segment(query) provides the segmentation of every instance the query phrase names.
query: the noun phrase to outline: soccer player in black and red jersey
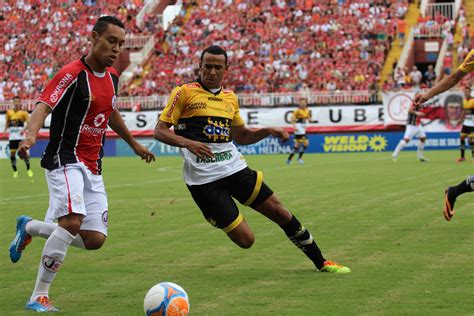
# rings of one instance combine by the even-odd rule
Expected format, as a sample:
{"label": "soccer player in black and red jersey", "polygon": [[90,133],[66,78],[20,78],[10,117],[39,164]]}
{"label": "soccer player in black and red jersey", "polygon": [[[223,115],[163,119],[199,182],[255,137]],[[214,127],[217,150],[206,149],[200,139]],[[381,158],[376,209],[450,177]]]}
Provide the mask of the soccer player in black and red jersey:
{"label": "soccer player in black and red jersey", "polygon": [[[106,239],[108,219],[108,203],[101,172],[101,164],[106,130],[108,125],[128,143],[135,153],[148,163],[155,160],[154,154],[137,142],[130,133],[116,107],[116,100],[118,85],[118,74],[111,66],[118,55],[125,40],[124,24],[115,17],[105,16],[98,19],[91,33],[92,47],[87,55],[63,67],[48,84],[40,96],[27,128],[26,138],[19,144],[19,155],[25,155],[28,149],[35,144],[37,135],[47,116],[52,113],[49,143],[42,156],[41,165],[45,168],[50,196],[50,203],[45,222],[34,220],[26,215],[18,217],[15,237],[10,246],[10,258],[14,263],[19,260],[26,245],[36,236],[47,238],[41,257],[35,288],[25,308],[39,312],[57,311],[49,299],[49,288],[65,257],[70,244],[85,249],[100,249]],[[58,224],[52,223],[56,219]]]}

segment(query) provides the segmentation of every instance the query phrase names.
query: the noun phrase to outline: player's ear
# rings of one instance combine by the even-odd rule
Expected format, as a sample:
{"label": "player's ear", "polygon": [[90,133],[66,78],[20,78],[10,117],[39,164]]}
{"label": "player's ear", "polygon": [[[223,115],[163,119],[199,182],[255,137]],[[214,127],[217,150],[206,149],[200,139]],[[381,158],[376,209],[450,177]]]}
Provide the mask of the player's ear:
{"label": "player's ear", "polygon": [[91,39],[93,43],[95,43],[99,37],[100,36],[96,31],[92,31],[91,35]]}

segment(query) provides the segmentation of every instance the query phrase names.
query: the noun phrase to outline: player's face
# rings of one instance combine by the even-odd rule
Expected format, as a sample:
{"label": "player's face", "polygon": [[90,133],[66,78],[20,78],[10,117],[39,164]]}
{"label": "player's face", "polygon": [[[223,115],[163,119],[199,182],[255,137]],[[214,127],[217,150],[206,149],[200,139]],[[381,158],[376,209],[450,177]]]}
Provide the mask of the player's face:
{"label": "player's face", "polygon": [[13,101],[13,106],[15,111],[16,111],[20,110],[21,106],[21,100],[18,98],[14,98]]}
{"label": "player's face", "polygon": [[299,108],[303,109],[307,107],[307,100],[305,99],[300,99],[299,104]]}
{"label": "player's face", "polygon": [[470,99],[471,97],[471,89],[467,88],[464,90],[465,98]]}
{"label": "player's face", "polygon": [[223,81],[224,75],[227,69],[227,66],[225,62],[225,55],[216,55],[205,53],[202,62],[200,66],[201,74],[201,80],[205,86],[211,89],[217,89],[221,87]]}
{"label": "player's face", "polygon": [[120,27],[116,25],[112,24],[108,24],[106,30],[100,35],[94,32],[93,32],[92,36],[93,40],[93,45],[92,52],[96,60],[104,67],[111,67],[120,52],[125,41],[125,31]]}

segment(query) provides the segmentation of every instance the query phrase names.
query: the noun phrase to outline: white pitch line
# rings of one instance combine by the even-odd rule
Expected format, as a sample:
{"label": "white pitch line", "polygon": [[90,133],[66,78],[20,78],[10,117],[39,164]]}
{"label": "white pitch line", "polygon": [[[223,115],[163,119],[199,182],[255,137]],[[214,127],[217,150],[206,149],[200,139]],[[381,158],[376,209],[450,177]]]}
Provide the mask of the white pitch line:
{"label": "white pitch line", "polygon": [[[111,189],[125,187],[139,186],[143,185],[159,183],[171,182],[175,181],[182,180],[182,178],[172,178],[168,179],[163,179],[144,182],[124,184],[112,185],[106,187],[106,190]],[[49,196],[49,194],[37,194],[35,195],[26,195],[15,197],[10,198],[0,199],[0,202],[6,202],[11,201],[28,199],[38,197],[42,197]]]}

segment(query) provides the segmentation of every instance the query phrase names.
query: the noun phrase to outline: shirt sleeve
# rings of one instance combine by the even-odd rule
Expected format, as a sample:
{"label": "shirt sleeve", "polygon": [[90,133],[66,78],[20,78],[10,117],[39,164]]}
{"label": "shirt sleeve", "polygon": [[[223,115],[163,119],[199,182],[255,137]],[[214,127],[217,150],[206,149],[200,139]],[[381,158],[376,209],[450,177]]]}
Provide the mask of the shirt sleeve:
{"label": "shirt sleeve", "polygon": [[37,102],[41,102],[47,104],[53,110],[61,100],[66,93],[68,89],[72,87],[76,81],[77,74],[72,71],[67,67],[63,67],[48,83],[46,87],[41,94]]}
{"label": "shirt sleeve", "polygon": [[165,108],[161,114],[159,120],[175,125],[177,125],[183,109],[185,105],[186,100],[184,88],[181,86],[177,86],[172,92]]}
{"label": "shirt sleeve", "polygon": [[463,62],[458,69],[460,71],[464,73],[468,73],[474,71],[474,49],[472,49],[467,56]]}

